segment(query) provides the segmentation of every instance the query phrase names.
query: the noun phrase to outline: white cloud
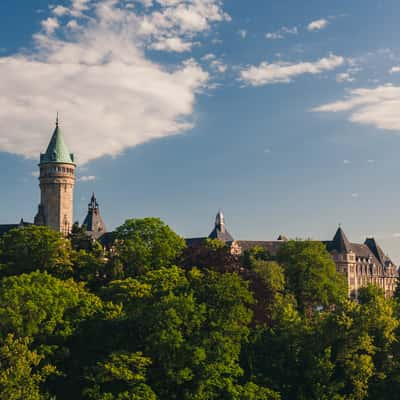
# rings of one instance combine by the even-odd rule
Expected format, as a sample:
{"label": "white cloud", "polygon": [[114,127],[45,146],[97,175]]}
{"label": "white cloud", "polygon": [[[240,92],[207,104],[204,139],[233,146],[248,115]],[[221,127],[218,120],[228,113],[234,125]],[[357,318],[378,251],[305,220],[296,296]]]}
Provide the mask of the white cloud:
{"label": "white cloud", "polygon": [[357,193],[352,193],[351,196],[353,198],[358,198],[359,196],[359,194]]}
{"label": "white cloud", "polygon": [[330,22],[326,19],[320,19],[313,21],[308,24],[307,28],[310,32],[314,31],[318,31],[323,29],[327,27],[329,23]]}
{"label": "white cloud", "polygon": [[[76,155],[77,163],[82,164],[102,156],[116,156],[126,149],[154,139],[182,133],[193,126],[195,120],[194,109],[197,95],[207,87],[210,74],[190,57],[185,61],[175,65],[169,64],[165,66],[150,60],[146,54],[145,49],[166,38],[181,38],[166,50],[180,51],[180,46],[188,40],[199,40],[202,32],[209,32],[212,23],[230,19],[222,10],[222,2],[218,0],[202,0],[180,1],[169,6],[166,0],[158,0],[159,6],[139,14],[135,9],[127,9],[114,0],[100,0],[96,2],[73,0],[67,12],[63,11],[63,25],[58,28],[59,36],[50,35],[45,30],[33,36],[37,45],[30,54],[22,53],[0,57],[0,150],[36,159],[45,148],[49,140],[56,111],[61,113],[61,125],[70,148]],[[73,20],[79,22],[79,29],[72,30],[65,27]],[[146,20],[151,22],[150,31],[144,34],[143,29]]]}
{"label": "white cloud", "polygon": [[55,18],[49,17],[41,22],[42,27],[46,33],[46,34],[50,35],[54,33],[56,29],[60,26],[58,21],[57,18]]}
{"label": "white cloud", "polygon": [[56,5],[52,10],[53,14],[59,17],[69,14],[70,10],[68,8],[61,5]]}
{"label": "white cloud", "polygon": [[349,112],[348,118],[351,122],[364,125],[370,125],[380,129],[396,131],[400,131],[400,121],[399,117],[400,111],[400,87],[389,84],[370,89],[368,88],[360,88],[351,90],[345,99],[316,107],[313,111],[320,112]]}
{"label": "white cloud", "polygon": [[313,62],[301,62],[297,63],[279,62],[270,64],[266,62],[262,62],[259,66],[249,66],[241,71],[241,80],[250,85],[255,86],[278,83],[288,83],[292,81],[292,79],[305,74],[319,74],[324,72],[333,70],[344,64],[345,61],[343,57],[337,56],[332,54],[327,57]]}
{"label": "white cloud", "polygon": [[299,32],[297,27],[288,27],[284,26],[274,32],[269,32],[265,34],[266,39],[272,40],[276,40],[283,39],[288,35],[297,35]]}
{"label": "white cloud", "polygon": [[265,36],[266,38],[267,39],[274,40],[283,39],[284,37],[281,33],[275,32],[268,32],[268,34],[267,32]]}
{"label": "white cloud", "polygon": [[78,28],[79,26],[78,22],[75,20],[71,20],[66,24],[66,28],[67,27],[73,30]]}
{"label": "white cloud", "polygon": [[178,53],[190,51],[194,43],[190,42],[186,42],[181,39],[182,38],[176,37],[171,37],[169,38],[163,38],[156,42],[150,45],[150,48],[157,50],[160,50],[172,52],[178,52]]}
{"label": "white cloud", "polygon": [[400,66],[395,66],[391,68],[389,72],[392,74],[395,73],[399,73],[400,71]]}
{"label": "white cloud", "polygon": [[245,39],[247,36],[247,30],[243,29],[240,29],[238,32],[239,36],[243,39]]}
{"label": "white cloud", "polygon": [[345,159],[344,161],[343,159],[343,164],[349,164],[352,162],[349,160]]}
{"label": "white cloud", "polygon": [[213,60],[210,65],[215,70],[220,73],[224,73],[227,71],[228,67],[229,66],[219,60]]}
{"label": "white cloud", "polygon": [[353,82],[355,80],[353,76],[348,72],[343,72],[345,73],[340,73],[336,75],[336,80],[338,83],[349,82]]}
{"label": "white cloud", "polygon": [[95,181],[97,179],[96,176],[90,175],[86,176],[82,176],[77,179],[80,182],[84,182]]}

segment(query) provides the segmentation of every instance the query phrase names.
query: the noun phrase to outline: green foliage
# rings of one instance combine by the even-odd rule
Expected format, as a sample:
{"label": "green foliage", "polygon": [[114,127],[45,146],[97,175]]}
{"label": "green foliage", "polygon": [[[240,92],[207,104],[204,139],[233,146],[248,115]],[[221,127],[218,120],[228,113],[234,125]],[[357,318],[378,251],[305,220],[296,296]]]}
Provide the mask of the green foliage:
{"label": "green foliage", "polygon": [[94,400],[156,400],[156,395],[146,383],[146,370],[151,364],[151,360],[140,353],[122,353],[113,353],[104,361],[97,363],[87,375],[86,378],[91,386],[85,390],[84,394],[87,399]]}
{"label": "green foliage", "polygon": [[43,400],[51,398],[46,392],[42,391],[42,387],[48,377],[57,373],[56,368],[50,364],[41,365],[42,357],[35,352],[30,350],[29,347],[31,340],[27,338],[15,338],[12,334],[8,334],[0,344],[0,400]]}
{"label": "green foliage", "polygon": [[303,312],[310,312],[318,306],[326,306],[334,304],[342,298],[347,296],[347,289],[343,276],[336,271],[336,266],[323,244],[319,242],[309,241],[289,241],[282,246],[277,257],[279,263],[284,267],[287,285],[287,289],[295,295],[299,308]]}
{"label": "green foliage", "polygon": [[148,218],[139,220],[129,220],[116,231],[112,249],[104,249],[76,225],[69,239],[44,227],[31,227],[13,230],[0,239],[0,400],[307,400],[398,400],[400,391],[400,298],[388,299],[374,285],[358,290],[358,301],[348,300],[345,282],[322,243],[307,241],[291,241],[283,244],[276,258],[261,248],[254,248],[240,258],[231,254],[229,247],[219,240],[205,240],[201,246],[186,248],[183,240],[158,219]]}
{"label": "green foliage", "polygon": [[186,248],[183,254],[182,260],[182,264],[185,268],[190,269],[194,267],[200,268],[202,270],[206,270],[211,269],[218,272],[239,272],[241,268],[240,259],[236,256],[231,254],[231,249],[223,242],[217,239],[206,239],[204,241]]}
{"label": "green foliage", "polygon": [[185,246],[185,241],[174,232],[158,218],[128,219],[124,224],[116,229],[115,236],[115,245],[116,261],[121,263],[123,267],[123,277],[136,276],[151,270],[169,266],[173,264],[181,254]]}
{"label": "green foliage", "polygon": [[27,273],[37,270],[46,271],[55,276],[64,279],[72,276],[71,247],[70,241],[66,239],[59,233],[47,227],[35,226],[13,229],[0,238],[0,265],[3,265],[0,274],[3,276]]}
{"label": "green foliage", "polygon": [[50,335],[64,337],[71,335],[79,322],[94,315],[102,306],[101,302],[95,295],[87,293],[82,286],[72,281],[61,281],[45,272],[36,271],[30,274],[25,274],[4,278],[0,281],[0,335],[4,337],[7,333],[13,333],[20,337],[44,337]]}

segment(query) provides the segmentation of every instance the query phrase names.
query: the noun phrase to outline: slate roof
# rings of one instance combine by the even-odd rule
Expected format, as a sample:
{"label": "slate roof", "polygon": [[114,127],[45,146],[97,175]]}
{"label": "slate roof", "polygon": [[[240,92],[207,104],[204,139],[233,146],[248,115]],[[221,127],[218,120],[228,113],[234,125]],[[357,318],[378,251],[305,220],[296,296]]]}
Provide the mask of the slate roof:
{"label": "slate roof", "polygon": [[57,115],[56,127],[54,131],[46,152],[40,156],[40,164],[55,163],[59,163],[74,164],[74,155],[69,152],[68,148],[65,143],[60,127],[59,126],[58,117]]}
{"label": "slate roof", "polygon": [[224,242],[232,242],[235,240],[232,236],[227,230],[225,226],[225,219],[222,210],[219,210],[216,216],[214,229],[213,230],[208,237],[211,239],[216,239],[220,240]]}
{"label": "slate roof", "polygon": [[350,242],[341,227],[339,227],[335,234],[335,235],[329,246],[330,248],[327,250],[331,251],[335,250],[339,252],[340,253],[347,253],[351,251],[351,246]]}
{"label": "slate roof", "polygon": [[88,205],[88,212],[82,225],[86,228],[87,233],[91,236],[96,239],[100,238],[103,234],[107,232],[106,226],[105,225],[100,214],[99,205],[97,202],[94,192],[91,199],[91,201]]}
{"label": "slate roof", "polygon": [[11,230],[17,228],[26,227],[32,225],[32,223],[30,223],[26,222],[21,219],[20,223],[18,224],[0,224],[0,236],[1,236],[5,234]]}
{"label": "slate roof", "polygon": [[209,237],[211,239],[216,239],[220,240],[224,242],[230,242],[234,241],[234,239],[231,235],[226,229],[222,230],[220,229],[216,226],[210,234]]}
{"label": "slate roof", "polygon": [[348,253],[352,252],[355,254],[357,263],[366,263],[373,264],[384,267],[387,266],[394,265],[391,259],[385,255],[383,251],[374,238],[368,238],[363,244],[353,243],[350,242],[341,228],[339,228],[336,233],[332,241],[326,241],[322,242],[326,245],[328,252],[336,251],[339,253]]}

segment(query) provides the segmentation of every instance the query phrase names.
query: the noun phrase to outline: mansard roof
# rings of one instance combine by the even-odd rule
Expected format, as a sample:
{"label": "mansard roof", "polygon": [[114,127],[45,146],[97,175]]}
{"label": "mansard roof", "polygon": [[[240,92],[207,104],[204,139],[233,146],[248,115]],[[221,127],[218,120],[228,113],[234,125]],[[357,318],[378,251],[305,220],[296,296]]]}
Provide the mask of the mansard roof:
{"label": "mansard roof", "polygon": [[45,153],[40,155],[40,164],[55,163],[59,163],[74,164],[74,154],[70,153],[66,144],[63,137],[61,130],[59,126],[58,115],[57,117],[56,126],[49,144]]}

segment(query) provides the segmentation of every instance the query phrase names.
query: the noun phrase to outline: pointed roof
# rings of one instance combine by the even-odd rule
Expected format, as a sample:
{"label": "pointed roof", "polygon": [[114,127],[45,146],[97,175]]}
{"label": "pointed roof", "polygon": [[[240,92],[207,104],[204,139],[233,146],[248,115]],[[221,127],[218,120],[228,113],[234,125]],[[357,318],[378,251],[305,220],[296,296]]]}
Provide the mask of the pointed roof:
{"label": "pointed roof", "polygon": [[99,205],[96,198],[95,194],[93,192],[90,203],[88,205],[88,212],[86,217],[83,223],[83,225],[88,233],[90,235],[94,238],[97,239],[101,236],[107,232],[106,226],[105,225],[100,214]]}
{"label": "pointed roof", "polygon": [[216,239],[220,240],[224,242],[232,242],[235,240],[234,239],[226,229],[224,216],[222,210],[219,210],[219,211],[216,216],[215,222],[215,226],[212,232],[210,233],[209,238],[212,239]]}
{"label": "pointed roof", "polygon": [[351,243],[350,243],[341,227],[339,227],[332,241],[332,248],[336,250],[340,253],[348,253],[352,251]]}
{"label": "pointed roof", "polygon": [[65,143],[59,124],[58,113],[57,115],[56,126],[49,144],[47,148],[46,153],[41,154],[40,161],[41,164],[52,163],[59,163],[74,164],[74,155],[69,152],[68,148]]}
{"label": "pointed roof", "polygon": [[377,259],[381,264],[382,265],[386,265],[387,263],[392,264],[394,263],[388,258],[390,257],[386,256],[382,249],[378,244],[375,239],[376,238],[367,238],[364,243],[372,252]]}

